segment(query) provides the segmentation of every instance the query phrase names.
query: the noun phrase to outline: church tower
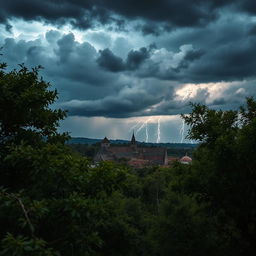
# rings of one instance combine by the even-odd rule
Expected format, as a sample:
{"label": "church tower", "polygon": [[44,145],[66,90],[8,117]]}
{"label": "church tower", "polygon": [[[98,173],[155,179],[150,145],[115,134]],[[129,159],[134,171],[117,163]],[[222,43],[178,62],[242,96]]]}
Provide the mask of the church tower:
{"label": "church tower", "polygon": [[136,140],[134,135],[134,131],[131,139],[130,145],[135,151],[137,149],[137,145]]}
{"label": "church tower", "polygon": [[101,142],[101,147],[106,149],[107,148],[111,147],[110,146],[110,141],[105,137]]}

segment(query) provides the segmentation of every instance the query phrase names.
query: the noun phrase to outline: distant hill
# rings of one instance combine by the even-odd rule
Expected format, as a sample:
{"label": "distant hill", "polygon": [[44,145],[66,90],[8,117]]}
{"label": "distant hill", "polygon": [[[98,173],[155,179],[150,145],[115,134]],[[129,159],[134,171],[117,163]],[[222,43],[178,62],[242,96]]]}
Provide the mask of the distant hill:
{"label": "distant hill", "polygon": [[91,145],[97,143],[101,141],[100,139],[82,138],[84,137],[70,137],[72,138],[68,140],[67,143],[68,144],[87,144]]}
{"label": "distant hill", "polygon": [[[154,146],[170,148],[175,148],[192,149],[197,147],[198,145],[199,144],[183,143],[152,143],[138,142],[138,144],[140,144],[144,146],[151,146],[156,147]],[[78,137],[71,137],[70,141],[69,139],[67,143],[68,144],[83,144],[92,145],[101,142],[102,139],[97,139]],[[117,139],[119,140],[111,140],[109,141],[113,144],[127,144],[131,142],[127,140],[121,140]]]}

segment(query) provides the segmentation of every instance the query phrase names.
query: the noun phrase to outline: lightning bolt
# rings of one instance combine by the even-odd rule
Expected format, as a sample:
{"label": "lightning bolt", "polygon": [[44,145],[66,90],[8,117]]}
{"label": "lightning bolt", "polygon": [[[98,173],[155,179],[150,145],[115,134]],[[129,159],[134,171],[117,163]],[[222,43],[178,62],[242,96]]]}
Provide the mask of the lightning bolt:
{"label": "lightning bolt", "polygon": [[140,127],[139,126],[135,133],[136,134],[142,130],[144,127],[145,129],[145,137],[146,135],[145,141],[148,142],[148,136],[149,138],[148,133],[148,122],[153,118],[149,118],[149,119],[142,123],[143,122],[140,122],[131,128],[135,129],[133,128],[135,128],[140,124],[141,124]]}
{"label": "lightning bolt", "polygon": [[148,121],[147,119],[146,124],[145,131],[146,139],[146,143],[148,143]]}
{"label": "lightning bolt", "polygon": [[[180,143],[183,143],[184,139],[185,126],[185,122],[183,119],[182,124],[180,129],[180,133],[181,139]],[[183,100],[186,104],[189,99],[193,91],[191,90],[193,89],[189,89],[187,92],[187,94],[185,94],[182,100],[182,102]]]}
{"label": "lightning bolt", "polygon": [[139,122],[137,123],[130,128],[129,131],[130,132],[136,128],[141,122]]}
{"label": "lightning bolt", "polygon": [[185,120],[183,120],[182,123],[180,130],[181,139],[180,143],[183,143],[184,137],[185,124]]}
{"label": "lightning bolt", "polygon": [[150,119],[146,120],[145,125],[145,133],[146,139],[146,143],[148,143],[149,136],[148,135],[148,122],[152,120],[152,118],[148,118]]}
{"label": "lightning bolt", "polygon": [[156,143],[159,143],[161,138],[160,124],[160,119],[162,118],[158,118],[157,129],[157,138]]}
{"label": "lightning bolt", "polygon": [[136,134],[143,128],[145,127],[146,123],[145,121],[136,131]]}

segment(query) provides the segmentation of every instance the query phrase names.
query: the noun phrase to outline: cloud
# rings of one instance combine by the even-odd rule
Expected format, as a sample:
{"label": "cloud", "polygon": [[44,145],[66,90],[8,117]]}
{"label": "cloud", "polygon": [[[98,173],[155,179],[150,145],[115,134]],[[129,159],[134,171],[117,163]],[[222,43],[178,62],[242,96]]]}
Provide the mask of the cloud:
{"label": "cloud", "polygon": [[[240,0],[233,1],[229,0],[224,1],[220,0],[199,0],[195,2],[186,0],[172,1],[168,0],[150,1],[144,0],[140,1],[130,0],[121,2],[117,0],[101,1],[103,0],[68,0],[57,3],[51,0],[40,1],[28,0],[14,0],[10,1],[0,0],[1,9],[0,16],[0,21],[7,24],[9,19],[16,18],[21,18],[28,21],[37,20],[57,25],[61,25],[69,23],[74,27],[82,29],[86,29],[94,27],[99,24],[104,25],[111,25],[115,24],[116,29],[124,29],[124,24],[132,20],[138,20],[143,21],[142,31],[146,34],[150,33],[157,34],[154,24],[158,24],[165,29],[180,27],[199,27],[207,24],[218,18],[218,13],[221,8],[232,8],[238,12],[240,9],[246,12],[255,13],[255,3],[251,0],[246,0],[242,5]],[[152,24],[151,27],[146,25],[148,22]]]}
{"label": "cloud", "polygon": [[180,72],[184,69],[187,69],[192,62],[200,58],[204,55],[204,51],[200,49],[199,50],[195,49],[191,49],[185,53],[184,57],[180,62],[177,67],[176,67],[172,69],[176,72]]}
{"label": "cloud", "polygon": [[[119,75],[115,75],[98,68],[96,61],[98,54],[97,50],[90,44],[88,42],[78,43],[72,33],[66,34],[61,34],[56,31],[50,31],[45,34],[45,39],[42,37],[39,39],[29,41],[21,40],[16,40],[12,38],[6,38],[4,41],[1,60],[8,63],[9,68],[17,68],[17,64],[24,63],[29,67],[33,67],[41,64],[44,68],[41,72],[45,80],[50,81],[58,90],[61,95],[61,99],[78,99],[86,97],[87,99],[98,97],[107,93],[111,93],[120,87]],[[101,90],[97,89],[101,86]]]}
{"label": "cloud", "polygon": [[55,30],[49,30],[51,31],[47,31],[45,35],[45,37],[47,41],[49,44],[53,44],[53,43],[57,42],[57,40],[61,38],[61,33],[59,31]]}
{"label": "cloud", "polygon": [[166,83],[159,83],[157,87],[155,85],[156,81],[151,79],[147,80],[146,79],[142,81],[130,81],[130,84],[121,88],[121,89],[118,93],[112,94],[102,98],[94,100],[73,100],[64,102],[59,105],[62,107],[68,109],[71,115],[82,116],[100,116],[122,118],[134,116],[138,116],[147,115],[147,109],[153,105],[157,104],[163,100],[168,94],[169,97],[172,93],[172,86],[166,86]]}
{"label": "cloud", "polygon": [[[137,75],[144,77],[152,77],[164,80],[178,81],[182,83],[204,83],[224,81],[234,81],[255,78],[256,74],[255,66],[256,64],[256,54],[254,47],[256,42],[255,23],[249,17],[237,18],[227,15],[213,24],[199,29],[182,29],[177,32],[170,33],[169,35],[163,35],[157,44],[158,48],[153,51],[150,56],[138,70]],[[187,42],[192,42],[189,44],[182,44]],[[230,21],[232,18],[232,24]]]}
{"label": "cloud", "polygon": [[243,9],[242,10],[251,14],[255,14],[256,12],[256,5],[255,1],[251,0],[245,0],[243,1],[237,1],[238,5],[237,3],[237,8],[241,9],[239,10]]}
{"label": "cloud", "polygon": [[100,56],[97,60],[98,64],[102,67],[109,71],[116,72],[122,71],[125,70],[125,65],[122,59],[122,58],[119,57],[113,54],[111,50],[107,49],[103,49],[105,50],[100,51]]}
{"label": "cloud", "polygon": [[107,49],[105,49],[99,52],[100,54],[99,58],[97,60],[97,64],[98,62],[99,66],[109,71],[114,72],[118,72],[128,70],[136,70],[144,61],[150,57],[151,50],[156,47],[154,45],[150,45],[148,48],[144,47],[143,47],[138,50],[131,50],[128,54],[126,60],[127,61],[124,61],[119,57],[114,54],[111,50]]}
{"label": "cloud", "polygon": [[[219,14],[209,24],[190,26],[174,25],[175,21],[166,22],[174,17],[159,17],[148,10],[141,10],[141,15],[136,16],[137,10],[122,10],[122,6],[116,7],[108,6],[108,10],[112,11],[112,19],[117,14],[125,16],[130,29],[126,32],[118,32],[114,29],[108,31],[104,25],[98,30],[90,30],[86,32],[75,30],[71,33],[64,33],[61,28],[51,29],[44,34],[34,31],[33,38],[29,39],[28,27],[18,34],[18,26],[21,31],[21,25],[15,26],[15,22],[11,23],[13,27],[13,34],[6,34],[9,38],[4,39],[3,60],[7,62],[12,66],[23,62],[30,67],[40,64],[45,68],[42,72],[43,77],[54,85],[60,93],[59,105],[68,109],[70,115],[85,116],[99,116],[125,118],[133,116],[172,115],[190,112],[189,101],[200,102],[209,106],[223,108],[227,107],[236,108],[246,96],[255,94],[254,90],[256,55],[254,48],[256,42],[255,23],[249,15],[244,13],[230,13],[230,6],[221,9],[222,4],[218,3],[214,6],[213,2],[209,2],[210,6],[202,5],[202,10],[210,8]],[[154,31],[160,23],[159,33],[148,33],[140,34],[136,26],[140,24],[139,30],[145,25],[144,21],[149,20],[148,24]],[[195,93],[188,96],[180,96],[176,93],[188,84],[192,84],[196,88]],[[149,4],[157,12],[168,2],[160,1]],[[102,11],[101,22],[108,23],[108,16],[103,19],[107,12]],[[218,88],[221,94],[213,90],[218,83],[222,83]],[[80,1],[72,2],[74,8],[80,5]],[[39,15],[37,19],[47,20]],[[134,21],[128,22],[132,17],[136,17]],[[86,11],[91,11],[90,3]],[[63,4],[64,9],[68,1]],[[38,4],[41,8],[45,4]],[[103,10],[106,4],[102,3]]]}
{"label": "cloud", "polygon": [[112,39],[109,33],[101,31],[92,31],[94,32],[90,32],[86,33],[86,36],[84,36],[84,40],[87,41],[91,42],[93,45],[101,49],[103,49],[107,47],[111,47],[112,43]]}
{"label": "cloud", "polygon": [[134,70],[138,68],[144,61],[150,57],[150,55],[151,49],[155,46],[149,46],[149,49],[143,47],[138,50],[131,50],[128,54],[126,62],[127,69],[130,70]]}
{"label": "cloud", "polygon": [[0,3],[1,6],[0,19],[3,22],[8,22],[8,19],[13,18],[21,18],[28,21],[34,20],[38,20],[48,22],[59,25],[63,24],[73,19],[74,25],[86,28],[90,27],[90,23],[88,21],[85,17],[86,14],[90,14],[93,6],[89,3],[92,1],[80,1],[66,1],[58,4],[50,0],[41,1],[25,0],[20,1],[18,0],[9,1],[1,0]]}
{"label": "cloud", "polygon": [[[230,5],[221,9],[218,4],[213,11],[217,16],[207,23],[185,26],[177,25],[172,21],[173,17],[167,18],[148,15],[149,10],[142,11],[141,15],[136,16],[136,12],[121,11],[122,7],[116,9],[109,6],[108,10],[113,13],[109,16],[105,11],[106,18],[99,21],[97,17],[90,22],[98,22],[99,29],[90,29],[86,31],[73,29],[69,26],[64,27],[44,25],[46,23],[9,20],[12,27],[11,32],[5,32],[4,25],[0,25],[0,41],[3,46],[1,61],[7,62],[10,68],[17,68],[17,64],[24,62],[29,68],[40,64],[45,68],[39,73],[59,91],[59,100],[53,107],[61,107],[69,111],[69,117],[64,126],[75,131],[75,135],[104,137],[106,131],[110,131],[108,136],[125,137],[127,129],[138,121],[153,118],[154,122],[149,124],[150,135],[155,142],[156,127],[158,116],[170,117],[191,111],[189,102],[199,102],[215,109],[236,109],[245,102],[245,96],[256,96],[256,73],[255,69],[256,63],[255,42],[256,44],[255,22],[243,6],[239,14],[234,3],[232,14]],[[166,141],[170,141],[173,136],[179,136],[178,129],[182,123],[178,119],[173,123],[164,122],[161,126],[163,130],[162,138]],[[116,31],[112,22],[114,18],[124,18],[127,31]],[[139,140],[145,140],[145,132],[143,128],[138,134]],[[61,19],[52,21],[59,25],[69,21],[65,18],[62,23]],[[44,17],[38,16],[34,18],[49,23]],[[79,1],[73,2],[73,6],[79,6]],[[164,1],[159,1],[160,10]],[[127,122],[133,117],[137,121]],[[144,26],[145,31],[140,33]],[[109,24],[108,18],[112,19]],[[107,30],[106,24],[110,25]]]}

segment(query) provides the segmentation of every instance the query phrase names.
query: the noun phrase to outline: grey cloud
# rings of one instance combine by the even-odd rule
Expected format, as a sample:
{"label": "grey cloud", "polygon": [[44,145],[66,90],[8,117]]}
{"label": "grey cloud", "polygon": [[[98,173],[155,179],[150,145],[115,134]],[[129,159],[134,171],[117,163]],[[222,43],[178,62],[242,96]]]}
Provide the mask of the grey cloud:
{"label": "grey cloud", "polygon": [[204,51],[200,49],[198,50],[193,49],[187,52],[186,53],[183,59],[179,64],[177,67],[176,67],[172,69],[176,72],[180,72],[183,69],[187,69],[192,62],[200,58],[204,55]]}
{"label": "grey cloud", "polygon": [[221,97],[213,101],[210,105],[216,108],[229,109],[237,109],[237,107],[243,105],[245,102],[245,98],[248,97],[256,97],[256,80],[249,80],[247,81],[243,81],[240,83],[236,83],[229,87],[223,93]]}
{"label": "grey cloud", "polygon": [[[77,1],[68,0],[57,3],[51,0],[40,1],[28,0],[14,0],[10,1],[0,0],[0,4],[2,8],[0,15],[0,20],[7,23],[9,18],[21,18],[27,20],[39,20],[59,25],[70,23],[75,27],[86,29],[98,24],[96,23],[107,24],[115,23],[121,28],[125,19],[116,18],[117,15],[123,17],[127,20],[139,19],[148,22],[163,24],[163,27],[168,27],[171,25],[175,27],[190,27],[201,26],[207,24],[218,17],[218,12],[220,8],[227,7],[231,8],[234,5],[241,8],[246,11],[254,13],[255,7],[253,0],[247,0],[241,5],[239,0],[235,1],[228,0],[224,1],[220,0],[197,0],[196,3],[192,1],[182,0],[178,1],[170,0],[151,1],[145,0],[139,1],[133,0],[125,1],[113,0],[109,1],[95,0],[75,0]],[[149,27],[144,27],[144,33],[151,32]]]}
{"label": "grey cloud", "polygon": [[114,72],[117,72],[125,70],[125,65],[122,59],[122,58],[119,57],[113,54],[111,50],[107,49],[103,49],[105,50],[100,51],[100,56],[97,60],[97,62],[99,65],[107,70]]}
{"label": "grey cloud", "polygon": [[130,70],[134,70],[138,68],[144,61],[150,57],[150,52],[152,47],[150,45],[149,49],[145,48],[146,47],[140,48],[140,49],[136,51],[137,50],[131,50],[128,54],[126,62],[127,69]]}
{"label": "grey cloud", "polygon": [[256,25],[249,27],[248,31],[248,35],[251,36],[256,36]]}
{"label": "grey cloud", "polygon": [[107,8],[115,12],[124,16],[129,19],[136,18],[140,17],[146,20],[158,22],[167,22],[179,27],[188,26],[188,27],[201,25],[208,22],[212,20],[216,17],[216,11],[218,8],[229,4],[232,1],[205,1],[199,0],[196,4],[192,1],[188,1],[184,0],[176,1],[163,0],[157,1],[150,1],[144,0],[139,2],[135,0],[126,1],[121,2],[117,0],[114,0],[106,2],[101,1],[103,5]]}
{"label": "grey cloud", "polygon": [[61,106],[68,109],[71,115],[84,116],[100,116],[120,118],[135,116],[147,115],[147,109],[165,99],[165,95],[169,95],[171,98],[172,92],[172,87],[170,86],[167,87],[165,83],[160,83],[156,86],[156,80],[149,79],[138,84],[139,81],[131,83],[129,86],[124,86],[119,92],[115,94],[109,95],[100,99],[94,100],[73,100],[62,103],[61,102]]}
{"label": "grey cloud", "polygon": [[[62,97],[69,100],[73,98],[82,99],[85,97],[89,99],[94,99],[97,97],[103,96],[119,89],[120,85],[119,75],[112,74],[99,69],[96,61],[98,54],[95,48],[87,42],[81,43],[76,42],[72,34],[64,35],[59,38],[59,34],[48,33],[46,36],[46,40],[48,41],[48,45],[40,40],[27,41],[21,40],[16,40],[9,38],[5,39],[2,52],[1,61],[8,62],[9,68],[17,68],[17,64],[24,63],[29,67],[33,67],[41,64],[44,68],[41,73],[45,80],[49,81],[55,86],[56,86]],[[100,86],[102,90],[95,89]]]}
{"label": "grey cloud", "polygon": [[67,60],[72,52],[73,52],[75,45],[75,39],[73,34],[71,33],[69,33],[57,41],[58,47],[57,53],[60,57],[60,61],[62,62]]}
{"label": "grey cloud", "polygon": [[[253,78],[256,76],[256,71],[254,67],[256,66],[256,55],[255,46],[256,42],[255,29],[255,23],[251,21],[248,17],[243,19],[228,15],[227,17],[221,17],[219,21],[204,28],[196,29],[184,29],[165,35],[157,43],[160,49],[165,49],[166,53],[158,62],[148,60],[145,66],[144,64],[138,73],[142,77],[155,77],[163,79],[191,83],[213,82],[224,81],[232,81]],[[187,53],[177,65],[172,65],[172,61],[166,61],[173,59],[172,53],[177,54],[182,50],[179,49],[181,44],[190,43],[194,47],[191,51]]]}
{"label": "grey cloud", "polygon": [[55,30],[51,30],[47,32],[46,31],[45,37],[48,42],[48,43],[52,44],[55,43],[59,38],[60,40],[61,34],[59,31]]}
{"label": "grey cloud", "polygon": [[42,1],[24,0],[16,0],[10,1],[0,0],[1,11],[0,14],[0,18],[3,22],[7,22],[9,18],[13,17],[16,18],[21,18],[25,20],[41,20],[55,24],[62,24],[66,23],[69,19],[75,19],[74,25],[81,26],[88,26],[88,24],[83,23],[84,15],[85,17],[86,11],[92,10],[93,6],[90,0],[86,1],[66,1],[57,4],[53,1],[49,0]]}
{"label": "grey cloud", "polygon": [[130,52],[132,48],[134,48],[130,41],[126,40],[128,39],[123,37],[117,37],[113,42],[112,50],[114,54],[123,58],[124,60],[129,52]]}
{"label": "grey cloud", "polygon": [[164,115],[178,115],[187,113],[191,111],[190,101],[191,102],[195,102],[203,104],[206,104],[206,99],[208,98],[209,94],[208,90],[206,89],[199,89],[193,97],[194,98],[189,99],[181,100],[175,98],[175,94],[173,94],[171,98],[166,99],[166,98],[160,102],[156,108],[152,108],[152,109],[149,114],[150,115],[162,115],[164,112]]}
{"label": "grey cloud", "polygon": [[255,1],[251,0],[244,0],[242,1],[236,1],[239,3],[235,6],[241,10],[242,8],[242,10],[251,14],[255,14],[256,12],[256,5]]}
{"label": "grey cloud", "polygon": [[[176,100],[173,90],[183,83],[199,83],[255,79],[256,54],[254,50],[256,39],[253,33],[254,25],[249,19],[234,19],[233,24],[221,18],[215,23],[200,29],[182,29],[175,32],[170,32],[171,36],[164,44],[160,42],[160,47],[145,47],[134,49],[133,45],[126,45],[125,38],[120,37],[109,43],[111,47],[100,52],[95,49],[92,42],[77,42],[72,33],[64,35],[56,31],[48,31],[44,38],[29,41],[9,39],[5,39],[2,59],[12,65],[23,62],[30,67],[40,64],[46,68],[42,71],[43,77],[57,87],[60,93],[60,101],[63,107],[68,107],[70,115],[89,116],[124,117],[147,115],[168,115],[186,113],[190,110],[188,102]],[[229,106],[233,108],[239,105],[246,96],[255,94],[255,88],[254,84],[246,85],[241,82],[241,87],[235,89],[235,85],[230,86],[235,90],[226,91],[213,102],[206,101],[209,97],[207,90],[198,91],[197,95],[191,100],[206,103],[215,108]],[[122,47],[123,56],[118,54],[118,47]],[[151,36],[152,41],[156,40],[156,37]],[[131,38],[132,43],[136,46],[137,37],[134,44]],[[146,45],[152,42],[147,41]]]}
{"label": "grey cloud", "polygon": [[128,70],[136,70],[144,61],[150,57],[151,50],[155,47],[152,45],[148,47],[150,48],[143,47],[138,50],[131,50],[128,54],[126,60],[127,61],[124,61],[119,57],[113,54],[112,50],[106,49],[100,51],[100,55],[97,61],[100,67],[112,72],[118,72]]}
{"label": "grey cloud", "polygon": [[112,41],[110,36],[109,33],[103,32],[90,32],[89,34],[88,32],[84,38],[86,42],[87,41],[89,40],[93,45],[97,45],[98,46],[102,49],[103,48],[110,47],[112,45]]}
{"label": "grey cloud", "polygon": [[[0,20],[1,26],[0,41],[3,46],[1,61],[7,62],[12,68],[23,62],[30,68],[40,64],[45,68],[39,73],[59,91],[59,100],[53,107],[62,107],[69,110],[68,127],[73,130],[79,130],[79,136],[88,136],[87,132],[93,137],[106,135],[120,137],[130,128],[122,124],[127,121],[126,117],[160,115],[175,115],[191,112],[189,102],[199,102],[215,109],[235,109],[245,102],[245,96],[256,96],[256,52],[255,1],[251,0],[203,0],[193,1],[181,0],[137,1],[133,0],[123,1],[112,0],[108,1],[98,0],[33,1],[29,0],[0,0]],[[82,41],[76,41],[73,33],[65,34],[52,30],[47,32],[44,37],[36,32],[38,23],[31,29],[30,25],[22,31],[18,31],[21,23],[20,19],[27,21],[37,21],[55,26],[60,32],[63,24],[71,24]],[[161,122],[162,138],[167,141],[172,136],[178,139],[181,120],[176,120],[175,124]],[[188,97],[176,94],[186,83],[190,83],[199,89]],[[157,123],[148,125],[148,132],[153,142],[156,138]],[[220,82],[220,92],[211,91],[214,82]],[[145,130],[137,134],[140,140],[145,140]],[[144,47],[156,41],[157,47]],[[210,82],[201,88],[198,84]],[[22,32],[17,38],[16,32]],[[32,36],[40,39],[28,39]],[[121,133],[115,133],[120,127]],[[7,36],[16,38],[3,38]],[[4,25],[8,31],[4,31]]]}
{"label": "grey cloud", "polygon": [[187,72],[188,77],[195,82],[225,81],[229,81],[242,80],[248,78],[252,78],[256,76],[256,72],[255,68],[256,64],[256,52],[254,51],[255,47],[256,39],[251,39],[244,42],[243,40],[218,47],[205,55],[198,61],[192,65],[190,69]]}

